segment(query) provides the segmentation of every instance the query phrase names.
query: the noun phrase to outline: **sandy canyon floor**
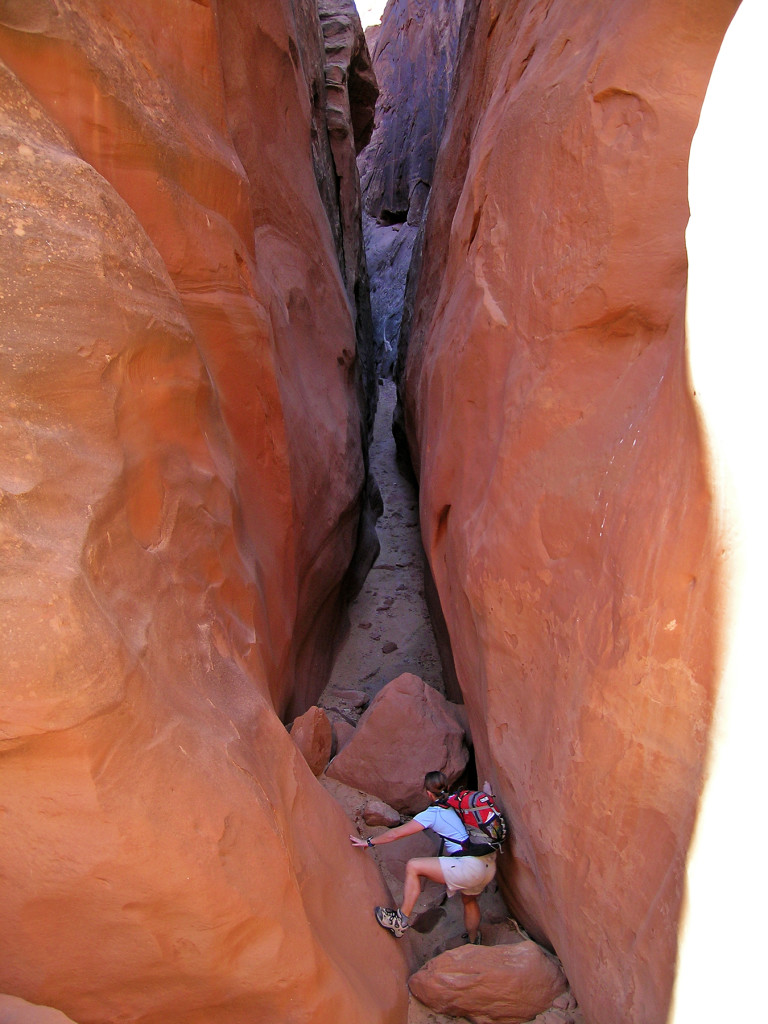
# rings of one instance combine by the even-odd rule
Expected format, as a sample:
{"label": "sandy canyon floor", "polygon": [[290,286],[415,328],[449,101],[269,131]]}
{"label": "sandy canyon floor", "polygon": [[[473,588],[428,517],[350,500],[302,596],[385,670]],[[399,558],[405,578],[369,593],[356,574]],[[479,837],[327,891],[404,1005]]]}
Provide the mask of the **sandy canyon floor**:
{"label": "sandy canyon floor", "polygon": [[347,638],[338,654],[326,692],[352,687],[373,696],[386,683],[407,670],[444,693],[440,660],[424,597],[424,558],[419,529],[418,498],[415,486],[399,469],[391,426],[397,397],[394,382],[388,379],[380,385],[373,440],[370,451],[371,468],[382,494],[384,510],[376,526],[382,549],[360,593],[349,609],[350,628]]}

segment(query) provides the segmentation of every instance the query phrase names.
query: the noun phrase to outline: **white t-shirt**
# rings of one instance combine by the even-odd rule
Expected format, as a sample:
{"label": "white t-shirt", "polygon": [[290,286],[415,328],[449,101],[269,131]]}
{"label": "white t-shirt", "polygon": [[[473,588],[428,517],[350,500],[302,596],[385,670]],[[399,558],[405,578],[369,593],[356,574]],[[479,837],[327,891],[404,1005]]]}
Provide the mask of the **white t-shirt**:
{"label": "white t-shirt", "polygon": [[425,828],[430,828],[445,840],[445,852],[449,855],[459,852],[462,848],[460,844],[468,838],[468,833],[456,811],[451,808],[433,805],[415,815],[414,820],[420,823]]}

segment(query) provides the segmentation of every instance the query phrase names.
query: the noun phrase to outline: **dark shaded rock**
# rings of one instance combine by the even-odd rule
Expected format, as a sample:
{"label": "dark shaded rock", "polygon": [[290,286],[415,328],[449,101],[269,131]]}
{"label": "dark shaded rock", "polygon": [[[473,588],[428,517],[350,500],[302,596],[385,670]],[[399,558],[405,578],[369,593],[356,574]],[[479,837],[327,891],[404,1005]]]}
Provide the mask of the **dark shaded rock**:
{"label": "dark shaded rock", "polygon": [[418,226],[432,179],[451,84],[463,4],[462,0],[392,0],[385,9],[372,53],[373,64],[380,92],[376,115],[376,126],[370,143],[359,164],[366,212],[383,224],[406,223]]}
{"label": "dark shaded rock", "polygon": [[367,33],[380,93],[376,113],[376,125],[368,147],[358,160],[363,194],[363,225],[371,289],[371,302],[378,372],[391,377],[395,361],[406,280],[414,241],[427,203],[455,61],[463,0],[394,0],[386,6],[380,25]]}

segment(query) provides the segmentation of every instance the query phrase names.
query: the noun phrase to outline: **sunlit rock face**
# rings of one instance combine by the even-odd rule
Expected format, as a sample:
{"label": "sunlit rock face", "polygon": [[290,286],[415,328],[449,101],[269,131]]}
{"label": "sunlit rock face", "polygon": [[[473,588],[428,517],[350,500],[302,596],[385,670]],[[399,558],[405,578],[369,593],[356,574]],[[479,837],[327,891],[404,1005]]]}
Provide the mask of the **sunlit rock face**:
{"label": "sunlit rock face", "polygon": [[355,552],[365,476],[355,315],[315,176],[325,115],[323,36],[314,4],[60,2],[4,5],[0,19],[3,309],[0,324],[0,528],[3,661],[0,990],[84,1022],[402,1021],[405,971],[395,945],[362,910],[385,896],[371,864],[348,846],[348,822],[316,782],[278,717],[322,689],[340,590]]}
{"label": "sunlit rock face", "polygon": [[455,63],[463,0],[392,0],[383,11],[381,25],[367,31],[380,94],[376,110],[376,122],[371,141],[358,159],[364,202],[363,220],[371,286],[371,302],[378,367],[390,376],[396,356],[404,292],[413,247],[428,200]]}
{"label": "sunlit rock face", "polygon": [[589,1022],[665,1021],[674,971],[684,864],[697,807],[717,679],[719,605],[718,554],[711,529],[709,480],[686,367],[684,330],[688,151],[712,65],[736,3],[555,3],[473,3],[428,209],[421,273],[401,390],[408,434],[421,486],[422,533],[446,618],[479,762],[479,778],[489,777],[516,831],[499,873],[509,901],[533,935],[554,945]]}

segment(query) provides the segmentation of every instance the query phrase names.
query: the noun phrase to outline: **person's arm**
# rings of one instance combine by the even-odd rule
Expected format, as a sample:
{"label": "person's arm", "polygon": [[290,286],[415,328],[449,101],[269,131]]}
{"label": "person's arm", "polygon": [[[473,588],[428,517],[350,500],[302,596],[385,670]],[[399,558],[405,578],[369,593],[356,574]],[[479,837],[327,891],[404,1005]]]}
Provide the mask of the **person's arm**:
{"label": "person's arm", "polygon": [[370,837],[367,839],[362,839],[356,836],[349,835],[350,840],[355,847],[360,847],[377,846],[392,842],[404,837],[415,834],[420,831],[424,830],[425,826],[413,819],[405,823],[375,837]]}

